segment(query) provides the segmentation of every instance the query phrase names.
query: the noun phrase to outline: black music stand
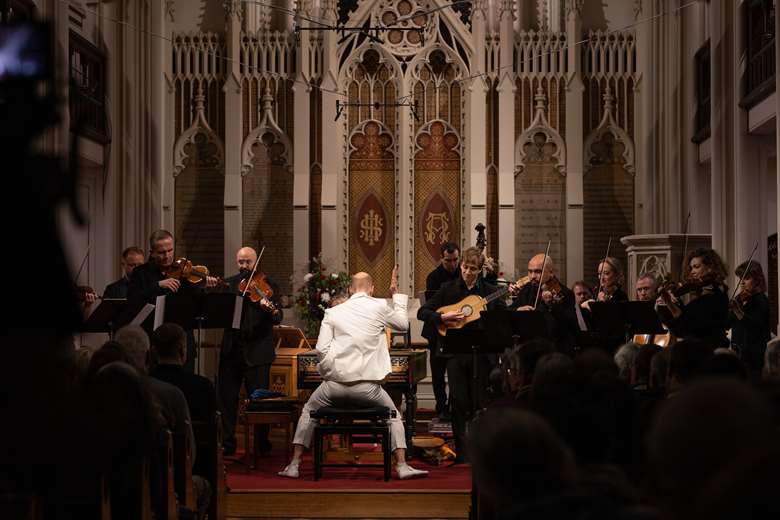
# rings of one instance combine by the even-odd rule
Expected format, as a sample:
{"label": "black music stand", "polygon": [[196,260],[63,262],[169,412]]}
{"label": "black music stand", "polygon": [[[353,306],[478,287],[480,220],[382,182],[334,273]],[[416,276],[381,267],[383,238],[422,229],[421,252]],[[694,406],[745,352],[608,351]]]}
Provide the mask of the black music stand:
{"label": "black music stand", "polygon": [[114,331],[118,328],[120,315],[124,313],[127,300],[123,298],[112,299],[108,298],[103,298],[100,303],[86,319],[81,325],[80,332],[85,333],[108,333],[110,338],[113,339]]}
{"label": "black music stand", "polygon": [[236,295],[232,293],[220,293],[198,292],[193,294],[174,294],[166,295],[162,319],[155,318],[156,323],[170,322],[178,324],[186,330],[198,330],[196,344],[196,356],[198,356],[202,347],[203,329],[220,329],[231,328],[234,320]]}
{"label": "black music stand", "polygon": [[482,326],[484,330],[486,340],[489,344],[503,347],[501,351],[505,348],[516,346],[525,341],[536,338],[547,338],[549,334],[547,330],[544,313],[540,311],[517,311],[505,309],[497,309],[488,311],[483,311],[481,315]]}
{"label": "black music stand", "polygon": [[663,334],[667,332],[662,323],[655,310],[654,302],[650,301],[633,301],[623,303],[625,310],[626,320],[632,336],[638,334]]}

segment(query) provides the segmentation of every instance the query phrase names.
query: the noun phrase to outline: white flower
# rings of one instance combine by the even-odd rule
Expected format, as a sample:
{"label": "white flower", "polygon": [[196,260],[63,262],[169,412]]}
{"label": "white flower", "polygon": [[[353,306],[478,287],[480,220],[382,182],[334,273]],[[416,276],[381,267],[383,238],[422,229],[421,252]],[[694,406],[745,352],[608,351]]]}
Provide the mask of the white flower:
{"label": "white flower", "polygon": [[331,277],[335,279],[337,279],[339,277],[338,273],[335,273],[335,272],[331,274]]}
{"label": "white flower", "polygon": [[327,292],[323,292],[320,296],[321,301],[326,302],[330,301],[331,297],[329,293]]}
{"label": "white flower", "polygon": [[304,283],[307,283],[313,276],[313,274],[311,273],[307,273],[303,278]]}

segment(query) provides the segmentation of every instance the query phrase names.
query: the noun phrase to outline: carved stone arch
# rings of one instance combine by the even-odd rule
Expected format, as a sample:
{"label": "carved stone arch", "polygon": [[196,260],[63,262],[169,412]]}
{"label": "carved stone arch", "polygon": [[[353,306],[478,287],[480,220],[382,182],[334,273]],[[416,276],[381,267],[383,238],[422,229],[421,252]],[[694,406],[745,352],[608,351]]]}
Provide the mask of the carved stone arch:
{"label": "carved stone arch", "polygon": [[444,52],[446,63],[456,65],[458,70],[461,75],[468,72],[469,68],[462,58],[449,47],[437,42],[426,47],[424,52],[419,53],[413,57],[406,72],[408,78],[413,79],[420,63],[430,63],[430,57],[432,53],[438,50]]}
{"label": "carved stone arch", "polygon": [[286,134],[277,124],[272,112],[271,105],[273,98],[267,87],[263,96],[263,117],[258,126],[249,132],[242,145],[241,152],[241,175],[245,177],[252,169],[255,155],[253,148],[255,144],[261,143],[267,147],[272,161],[291,166],[292,143]]}
{"label": "carved stone arch", "polygon": [[338,84],[341,85],[353,75],[356,66],[360,65],[363,61],[365,54],[370,50],[376,51],[380,56],[380,64],[384,64],[393,72],[393,76],[397,89],[400,85],[400,81],[404,76],[398,61],[384,46],[376,44],[367,40],[361,44],[361,46],[351,52],[349,56],[344,63],[339,72],[338,80]]}
{"label": "carved stone arch", "polygon": [[[601,122],[587,137],[585,141],[585,174],[598,163],[601,157],[610,157],[613,163],[621,163],[625,170],[634,175],[636,171],[635,164],[635,149],[633,141],[626,131],[618,125],[614,117],[614,99],[608,86],[604,96],[604,103],[605,107]],[[616,148],[614,143],[619,143],[624,149],[615,155]]]}
{"label": "carved stone arch", "polygon": [[351,155],[351,153],[357,149],[356,145],[353,142],[353,137],[357,134],[367,134],[372,131],[368,129],[369,125],[378,125],[378,135],[383,136],[387,136],[388,141],[386,148],[395,158],[395,141],[392,131],[382,122],[374,119],[370,119],[362,122],[350,131],[347,142],[348,144],[348,154]]}
{"label": "carved stone arch", "polygon": [[[585,142],[585,168],[583,176],[583,230],[584,238],[583,273],[595,273],[599,259],[603,256],[610,238],[614,240],[620,237],[635,234],[635,163],[634,146],[630,137],[615,121],[613,116],[614,100],[608,87],[604,95],[604,113],[600,123],[588,136]],[[619,259],[627,266],[627,256],[623,248],[613,248],[611,255]],[[595,283],[595,278],[586,280]]]}
{"label": "carved stone arch", "polygon": [[516,168],[515,175],[520,174],[525,168],[527,161],[534,160],[534,154],[538,157],[545,152],[541,149],[547,145],[553,145],[555,149],[550,155],[554,161],[556,169],[562,176],[566,176],[566,148],[564,139],[549,123],[546,113],[546,97],[540,85],[535,96],[536,102],[536,115],[530,126],[526,129],[522,133],[517,139],[515,153]]}
{"label": "carved stone arch", "polygon": [[186,148],[191,145],[200,148],[208,147],[213,150],[212,158],[213,164],[208,165],[217,168],[222,168],[224,164],[224,147],[220,139],[207,122],[204,105],[205,97],[202,92],[195,96],[196,110],[196,116],[191,124],[177,139],[174,145],[174,161],[173,176],[176,177],[184,170],[186,166],[185,162],[189,155]]}
{"label": "carved stone arch", "polygon": [[557,274],[562,279],[566,280],[566,170],[565,143],[558,132],[550,126],[546,113],[546,98],[543,88],[539,85],[536,95],[536,114],[530,125],[518,138],[516,145],[516,168],[514,182],[515,203],[514,216],[516,233],[514,240],[515,272],[522,272],[528,259],[544,249],[550,241],[550,255],[559,267]]}

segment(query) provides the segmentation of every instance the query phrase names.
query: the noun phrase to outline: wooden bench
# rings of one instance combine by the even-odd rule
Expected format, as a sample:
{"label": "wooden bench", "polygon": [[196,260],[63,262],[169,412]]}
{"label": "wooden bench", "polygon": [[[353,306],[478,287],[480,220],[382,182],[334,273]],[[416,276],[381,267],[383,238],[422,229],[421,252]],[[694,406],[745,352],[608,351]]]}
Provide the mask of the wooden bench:
{"label": "wooden bench", "polygon": [[212,488],[212,494],[208,512],[208,520],[225,520],[227,511],[226,503],[227,499],[226,472],[223,457],[223,438],[221,413],[217,412],[211,421],[193,421],[192,425],[196,442],[197,456],[204,474],[200,475],[208,480]]}
{"label": "wooden bench", "polygon": [[[289,453],[292,445],[292,437],[298,416],[298,399],[281,397],[253,401],[249,403],[244,414],[245,438],[245,455],[250,469],[256,468],[259,449],[256,427],[260,425],[273,425],[280,424],[285,428],[285,445],[286,453]],[[251,437],[254,442],[249,442]]]}

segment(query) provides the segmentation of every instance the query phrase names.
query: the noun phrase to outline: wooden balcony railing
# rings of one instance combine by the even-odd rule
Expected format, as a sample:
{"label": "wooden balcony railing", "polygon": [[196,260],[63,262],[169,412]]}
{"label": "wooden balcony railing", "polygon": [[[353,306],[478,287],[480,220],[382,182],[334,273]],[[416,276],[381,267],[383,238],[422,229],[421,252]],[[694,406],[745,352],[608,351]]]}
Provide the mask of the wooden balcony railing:
{"label": "wooden balcony railing", "polygon": [[775,74],[776,70],[775,57],[775,9],[773,0],[749,0],[745,6],[744,27],[747,64],[744,80],[744,92],[740,105],[747,108],[754,106],[772,93],[775,89]]}
{"label": "wooden balcony railing", "polygon": [[108,133],[105,98],[105,82],[106,62],[105,55],[91,43],[71,30],[69,48],[70,80],[70,118],[72,131],[78,130],[80,134],[101,143],[107,143],[110,139]]}

